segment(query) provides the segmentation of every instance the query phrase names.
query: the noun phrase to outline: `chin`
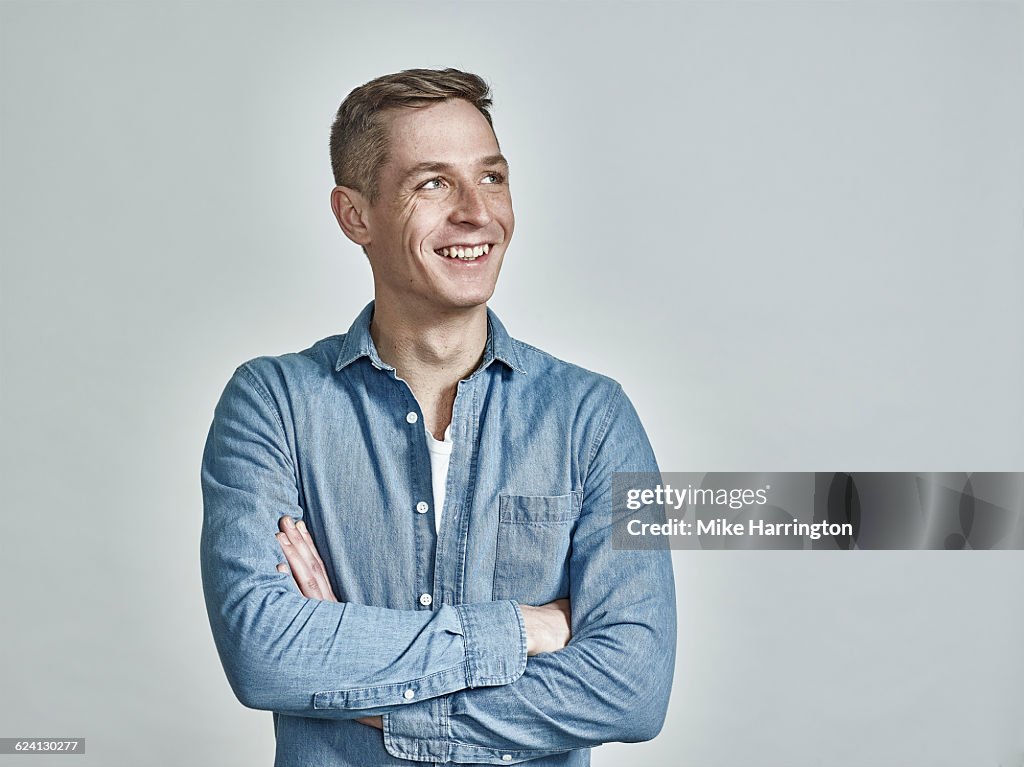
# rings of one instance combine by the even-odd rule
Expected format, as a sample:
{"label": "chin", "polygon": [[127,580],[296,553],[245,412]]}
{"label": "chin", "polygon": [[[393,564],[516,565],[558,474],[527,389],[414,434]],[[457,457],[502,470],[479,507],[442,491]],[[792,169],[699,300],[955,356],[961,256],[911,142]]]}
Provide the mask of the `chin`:
{"label": "chin", "polygon": [[461,297],[450,301],[449,303],[453,308],[462,309],[471,309],[486,304],[492,294],[488,294],[488,295],[476,297]]}
{"label": "chin", "polygon": [[485,283],[467,284],[462,285],[449,283],[445,285],[440,285],[436,295],[439,301],[454,308],[467,309],[482,305],[491,299],[495,291],[495,283],[489,281]]}
{"label": "chin", "polygon": [[494,291],[493,286],[490,290],[484,291],[478,291],[455,294],[449,294],[441,297],[443,302],[453,308],[464,309],[474,308],[487,303],[493,295]]}

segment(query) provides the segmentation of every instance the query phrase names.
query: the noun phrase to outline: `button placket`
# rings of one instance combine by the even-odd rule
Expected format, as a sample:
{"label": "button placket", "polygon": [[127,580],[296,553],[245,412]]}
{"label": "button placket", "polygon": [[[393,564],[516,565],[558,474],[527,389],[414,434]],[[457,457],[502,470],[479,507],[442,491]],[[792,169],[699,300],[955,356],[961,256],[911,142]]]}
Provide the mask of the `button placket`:
{"label": "button placket", "polygon": [[[419,514],[424,514],[430,509],[430,505],[424,500],[420,500],[414,504],[415,511]],[[433,601],[431,594],[425,592],[420,594],[418,601],[424,607],[430,607]],[[408,424],[413,425],[419,422],[419,415],[415,410],[411,410],[406,413],[405,419]],[[419,440],[425,452],[426,446],[423,440],[423,436],[419,435]],[[408,689],[405,694],[407,698],[412,697],[413,691]],[[409,388],[409,392],[415,400],[415,395],[412,395],[411,388]],[[395,374],[396,379],[401,381],[402,379]],[[428,570],[427,576],[428,582],[430,578]],[[404,382],[408,389],[408,383]]]}

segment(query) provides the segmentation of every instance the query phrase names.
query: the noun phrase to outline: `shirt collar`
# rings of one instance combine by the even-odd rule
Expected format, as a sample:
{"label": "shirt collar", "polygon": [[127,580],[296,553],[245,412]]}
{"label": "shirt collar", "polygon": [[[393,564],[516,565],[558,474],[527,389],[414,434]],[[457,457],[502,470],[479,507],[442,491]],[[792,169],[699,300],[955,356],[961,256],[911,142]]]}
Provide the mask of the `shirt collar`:
{"label": "shirt collar", "polygon": [[[335,370],[339,371],[360,357],[368,356],[375,367],[394,371],[393,367],[383,362],[379,356],[369,331],[374,309],[374,301],[370,300],[353,322],[343,340],[341,348],[335,364]],[[483,358],[476,371],[485,369],[495,360],[499,360],[512,369],[525,374],[520,357],[511,338],[494,312],[487,306],[488,332]]]}

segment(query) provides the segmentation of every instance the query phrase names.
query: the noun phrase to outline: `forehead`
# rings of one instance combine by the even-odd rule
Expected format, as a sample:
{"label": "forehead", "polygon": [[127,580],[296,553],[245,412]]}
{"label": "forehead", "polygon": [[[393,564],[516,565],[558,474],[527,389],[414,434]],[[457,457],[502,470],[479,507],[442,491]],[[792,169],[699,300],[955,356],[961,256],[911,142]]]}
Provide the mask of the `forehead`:
{"label": "forehead", "polygon": [[389,167],[397,171],[425,161],[456,165],[472,163],[475,159],[499,153],[498,143],[486,118],[469,102],[457,98],[424,107],[398,110],[391,120],[389,136]]}

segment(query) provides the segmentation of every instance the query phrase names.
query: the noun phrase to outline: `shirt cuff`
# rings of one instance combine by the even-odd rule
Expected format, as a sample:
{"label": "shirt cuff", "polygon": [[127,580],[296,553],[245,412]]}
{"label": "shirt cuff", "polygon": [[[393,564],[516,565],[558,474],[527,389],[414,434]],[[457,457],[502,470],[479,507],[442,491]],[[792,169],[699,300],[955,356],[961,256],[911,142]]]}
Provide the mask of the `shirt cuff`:
{"label": "shirt cuff", "polygon": [[500,749],[464,743],[451,738],[449,704],[451,694],[421,701],[382,716],[384,745],[389,754],[397,758],[420,762],[504,765],[523,762],[563,752],[565,750],[516,750]]}
{"label": "shirt cuff", "polygon": [[473,603],[453,606],[462,624],[465,639],[468,687],[504,685],[515,681],[525,672],[527,661],[527,644],[525,624],[518,602],[514,600]]}
{"label": "shirt cuff", "polygon": [[[453,606],[462,625],[466,651],[466,687],[503,685],[513,682],[524,673],[527,661],[527,646],[525,624],[518,603],[515,599]],[[453,754],[449,735],[448,708],[449,695],[422,700],[382,716],[384,744],[388,753],[397,758],[425,762],[448,762]],[[473,757],[487,757],[487,763],[507,763],[513,756],[469,746]],[[535,753],[524,758],[537,757]]]}
{"label": "shirt cuff", "polygon": [[447,696],[439,696],[412,704],[382,716],[383,734],[385,748],[390,755],[400,759],[429,762],[449,762],[448,718],[447,713]]}

